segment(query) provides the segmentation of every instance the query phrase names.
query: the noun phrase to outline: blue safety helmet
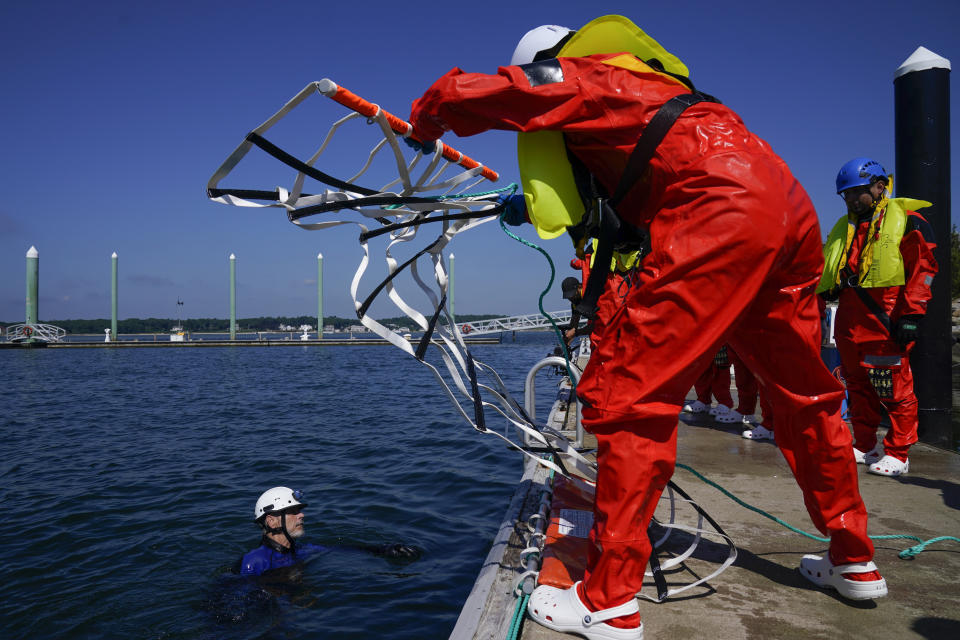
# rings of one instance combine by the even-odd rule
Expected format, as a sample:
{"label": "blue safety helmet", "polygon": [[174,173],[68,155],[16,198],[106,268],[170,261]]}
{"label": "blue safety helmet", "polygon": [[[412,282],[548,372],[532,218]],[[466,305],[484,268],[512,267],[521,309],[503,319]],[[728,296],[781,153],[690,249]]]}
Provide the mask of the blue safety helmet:
{"label": "blue safety helmet", "polygon": [[861,186],[869,186],[878,179],[888,180],[886,171],[879,162],[865,157],[859,157],[851,160],[842,166],[836,178],[836,186],[838,195],[850,188]]}

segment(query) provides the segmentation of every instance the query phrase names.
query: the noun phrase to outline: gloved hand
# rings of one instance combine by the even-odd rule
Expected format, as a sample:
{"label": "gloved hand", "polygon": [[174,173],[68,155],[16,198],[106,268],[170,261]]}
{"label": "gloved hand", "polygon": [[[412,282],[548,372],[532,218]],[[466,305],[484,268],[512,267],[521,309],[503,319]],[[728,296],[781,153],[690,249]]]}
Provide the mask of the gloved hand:
{"label": "gloved hand", "polygon": [[919,337],[919,323],[924,316],[918,314],[916,315],[907,315],[903,316],[898,320],[895,331],[895,336],[897,341],[901,346],[905,346],[911,342],[913,342]]}
{"label": "gloved hand", "polygon": [[384,557],[396,559],[413,560],[417,559],[422,555],[422,551],[415,546],[401,543],[386,543],[378,547],[375,553]]}
{"label": "gloved hand", "polygon": [[422,142],[412,137],[401,137],[404,143],[416,151],[420,151],[425,155],[434,153],[436,146],[436,141],[434,140],[426,141]]}
{"label": "gloved hand", "polygon": [[519,226],[529,221],[524,197],[522,193],[517,193],[509,196],[501,196],[500,200],[504,207],[504,222],[509,225],[514,226]]}

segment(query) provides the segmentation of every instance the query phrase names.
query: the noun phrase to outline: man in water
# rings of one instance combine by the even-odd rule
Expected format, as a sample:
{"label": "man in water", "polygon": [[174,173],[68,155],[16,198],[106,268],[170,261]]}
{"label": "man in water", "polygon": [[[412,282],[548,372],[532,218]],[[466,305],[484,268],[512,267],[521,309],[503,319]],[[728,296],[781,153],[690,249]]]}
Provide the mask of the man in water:
{"label": "man in water", "polygon": [[[255,521],[261,527],[263,534],[260,546],[244,555],[240,563],[240,575],[258,576],[269,570],[293,566],[318,553],[329,551],[330,547],[296,541],[305,534],[303,509],[307,507],[301,491],[279,486],[269,489],[260,496],[255,507]],[[420,556],[420,550],[413,546],[400,543],[388,543],[383,545],[355,545],[350,547],[394,559],[414,560]]]}

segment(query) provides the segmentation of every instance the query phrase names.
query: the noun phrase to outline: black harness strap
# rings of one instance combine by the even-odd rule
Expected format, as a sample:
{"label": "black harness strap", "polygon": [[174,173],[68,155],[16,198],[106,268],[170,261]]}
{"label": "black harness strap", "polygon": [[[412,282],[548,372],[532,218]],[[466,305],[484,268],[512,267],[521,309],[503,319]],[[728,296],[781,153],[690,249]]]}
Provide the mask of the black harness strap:
{"label": "black harness strap", "polygon": [[680,115],[688,108],[702,101],[717,101],[701,92],[674,96],[661,107],[641,134],[633,150],[614,194],[609,200],[595,197],[594,210],[587,213],[594,217],[594,223],[599,225],[597,250],[594,259],[594,265],[585,288],[583,299],[576,309],[584,316],[591,319],[596,315],[597,304],[609,275],[609,267],[617,240],[626,226],[614,209],[640,179],[647,168],[657,148]]}
{"label": "black harness strap", "polygon": [[892,336],[892,331],[891,320],[889,316],[866,291],[866,290],[859,286],[852,287],[858,296],[871,313],[878,319],[887,331]]}
{"label": "black harness strap", "polygon": [[661,107],[644,130],[636,144],[616,190],[610,201],[612,206],[616,207],[640,178],[647,167],[656,149],[684,110],[702,101],[711,101],[705,94],[692,93],[679,95],[672,98]]}
{"label": "black harness strap", "polygon": [[592,320],[596,313],[598,300],[602,294],[609,272],[609,267],[613,258],[614,248],[621,226],[619,218],[613,209],[609,205],[607,200],[596,198],[594,203],[595,209],[588,214],[595,216],[599,222],[597,249],[594,255],[594,267],[591,271],[581,301],[573,308],[581,315]]}

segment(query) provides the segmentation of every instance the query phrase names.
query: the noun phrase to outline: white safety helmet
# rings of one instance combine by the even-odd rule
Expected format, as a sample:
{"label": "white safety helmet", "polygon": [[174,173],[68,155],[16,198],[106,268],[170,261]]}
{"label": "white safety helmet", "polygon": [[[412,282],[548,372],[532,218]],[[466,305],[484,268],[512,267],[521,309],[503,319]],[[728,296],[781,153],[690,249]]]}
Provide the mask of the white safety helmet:
{"label": "white safety helmet", "polygon": [[527,64],[533,62],[538,53],[552,48],[574,31],[558,25],[544,25],[528,31],[520,40],[513,54],[510,64],[515,65]]}
{"label": "white safety helmet", "polygon": [[259,522],[263,518],[267,515],[277,513],[296,506],[306,507],[308,503],[302,502],[303,494],[300,490],[292,490],[286,487],[279,486],[270,489],[263,493],[256,502],[255,511],[255,520]]}

